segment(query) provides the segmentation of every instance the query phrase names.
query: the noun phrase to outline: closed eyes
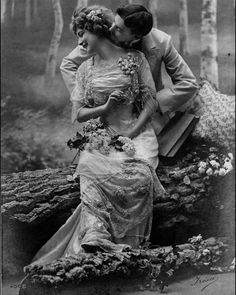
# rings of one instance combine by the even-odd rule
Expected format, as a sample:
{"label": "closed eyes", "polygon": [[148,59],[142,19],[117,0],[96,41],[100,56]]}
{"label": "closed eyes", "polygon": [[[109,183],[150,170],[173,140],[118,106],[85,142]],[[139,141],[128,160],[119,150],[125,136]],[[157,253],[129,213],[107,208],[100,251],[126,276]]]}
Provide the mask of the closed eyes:
{"label": "closed eyes", "polygon": [[79,31],[78,33],[77,31],[77,35],[79,38],[83,37],[84,33],[84,31]]}

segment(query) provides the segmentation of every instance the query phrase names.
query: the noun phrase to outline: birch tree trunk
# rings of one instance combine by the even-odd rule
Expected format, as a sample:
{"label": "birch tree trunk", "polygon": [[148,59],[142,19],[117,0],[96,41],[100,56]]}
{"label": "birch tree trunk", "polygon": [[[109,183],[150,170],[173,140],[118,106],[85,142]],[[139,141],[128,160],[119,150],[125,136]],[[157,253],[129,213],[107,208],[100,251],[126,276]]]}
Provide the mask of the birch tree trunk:
{"label": "birch tree trunk", "polygon": [[15,14],[15,0],[11,0],[11,18],[14,18]]}
{"label": "birch tree trunk", "polygon": [[83,8],[88,6],[88,0],[78,0],[77,3],[76,9]]}
{"label": "birch tree trunk", "polygon": [[25,27],[28,28],[31,26],[31,0],[26,0],[25,3]]}
{"label": "birch tree trunk", "polygon": [[56,68],[56,64],[59,46],[62,32],[63,28],[63,18],[62,13],[60,0],[52,0],[52,2],[54,13],[55,21],[54,32],[51,41],[50,45],[46,64],[45,79],[46,84],[50,84],[50,83],[53,79],[55,76]]}
{"label": "birch tree trunk", "polygon": [[4,24],[6,21],[6,16],[7,4],[7,0],[1,0],[1,24]]}
{"label": "birch tree trunk", "polygon": [[152,13],[153,17],[153,27],[157,28],[157,18],[158,4],[158,0],[149,0],[148,5],[148,10]]}
{"label": "birch tree trunk", "polygon": [[200,76],[207,79],[213,83],[218,87],[218,60],[217,31],[216,23],[217,11],[217,0],[203,0],[202,9],[201,37],[201,67]]}
{"label": "birch tree trunk", "polygon": [[180,4],[179,20],[180,28],[179,36],[180,40],[180,54],[183,55],[188,55],[189,53],[189,49],[188,30],[188,15],[187,0],[180,0],[179,4]]}
{"label": "birch tree trunk", "polygon": [[38,18],[38,0],[34,0],[33,7],[33,17],[36,21]]}

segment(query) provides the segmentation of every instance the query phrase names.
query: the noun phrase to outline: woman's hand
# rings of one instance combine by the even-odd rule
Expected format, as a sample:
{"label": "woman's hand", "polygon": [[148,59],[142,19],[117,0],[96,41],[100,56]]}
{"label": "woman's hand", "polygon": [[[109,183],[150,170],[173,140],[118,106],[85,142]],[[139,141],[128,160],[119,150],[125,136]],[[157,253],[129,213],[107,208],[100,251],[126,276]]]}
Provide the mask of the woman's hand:
{"label": "woman's hand", "polygon": [[123,91],[117,90],[116,90],[112,92],[109,97],[107,102],[105,103],[104,108],[105,113],[109,112],[115,109],[115,108],[119,103],[124,94],[123,95]]}

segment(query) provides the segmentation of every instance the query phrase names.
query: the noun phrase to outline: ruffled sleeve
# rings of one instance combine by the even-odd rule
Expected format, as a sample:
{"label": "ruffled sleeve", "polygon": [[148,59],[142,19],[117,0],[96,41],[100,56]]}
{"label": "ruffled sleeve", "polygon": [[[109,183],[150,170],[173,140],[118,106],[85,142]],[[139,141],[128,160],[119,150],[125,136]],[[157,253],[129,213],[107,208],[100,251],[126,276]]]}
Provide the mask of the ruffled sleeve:
{"label": "ruffled sleeve", "polygon": [[85,106],[85,85],[86,81],[85,76],[85,68],[83,64],[78,68],[76,75],[76,85],[71,94],[70,99],[70,100],[72,104],[72,111],[71,118],[73,124],[77,119],[78,114],[81,109]]}

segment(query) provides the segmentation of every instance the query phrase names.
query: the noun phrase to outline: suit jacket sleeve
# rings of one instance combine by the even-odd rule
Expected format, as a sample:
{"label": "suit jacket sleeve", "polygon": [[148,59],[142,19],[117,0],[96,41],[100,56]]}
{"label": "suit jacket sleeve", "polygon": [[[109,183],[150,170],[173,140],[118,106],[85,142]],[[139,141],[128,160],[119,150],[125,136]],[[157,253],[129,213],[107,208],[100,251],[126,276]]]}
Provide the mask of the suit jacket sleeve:
{"label": "suit jacket sleeve", "polygon": [[60,66],[61,73],[67,88],[70,94],[71,94],[76,85],[76,74],[77,70],[82,63],[86,60],[92,56],[90,55],[83,55],[81,54],[79,46],[77,46],[70,54],[63,58],[62,62]]}
{"label": "suit jacket sleeve", "polygon": [[195,77],[190,69],[179,53],[178,53],[173,44],[170,35],[165,41],[163,56],[163,61],[165,65],[166,70],[172,81],[173,86],[169,88],[165,88],[161,90],[157,93],[157,97],[162,113],[176,111],[179,107],[188,102],[194,95],[198,89],[198,85]]}
{"label": "suit jacket sleeve", "polygon": [[140,92],[141,100],[144,104],[145,103],[146,107],[150,108],[153,112],[154,113],[157,111],[158,107],[158,103],[156,99],[156,92],[155,85],[149,64],[143,53],[139,52],[138,51],[139,58],[139,62],[138,75]]}

